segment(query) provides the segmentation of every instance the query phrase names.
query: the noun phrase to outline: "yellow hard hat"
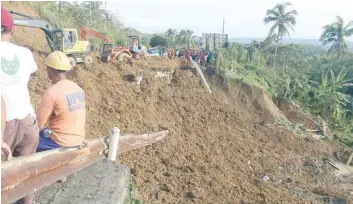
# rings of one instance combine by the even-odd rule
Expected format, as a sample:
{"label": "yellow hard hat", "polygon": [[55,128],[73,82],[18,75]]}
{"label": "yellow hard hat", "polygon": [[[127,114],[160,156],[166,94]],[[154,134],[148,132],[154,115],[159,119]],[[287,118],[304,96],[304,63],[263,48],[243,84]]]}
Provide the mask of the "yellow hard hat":
{"label": "yellow hard hat", "polygon": [[50,53],[45,60],[44,63],[47,66],[57,70],[67,71],[71,69],[72,68],[72,64],[71,66],[70,61],[66,54],[60,51],[57,51]]}

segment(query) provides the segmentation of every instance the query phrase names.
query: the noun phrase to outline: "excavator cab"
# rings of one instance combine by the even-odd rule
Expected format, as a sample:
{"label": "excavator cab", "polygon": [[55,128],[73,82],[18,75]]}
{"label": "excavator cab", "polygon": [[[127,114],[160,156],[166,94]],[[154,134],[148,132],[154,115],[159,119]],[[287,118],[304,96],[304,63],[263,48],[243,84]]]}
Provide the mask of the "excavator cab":
{"label": "excavator cab", "polygon": [[42,29],[41,30],[45,33],[47,42],[50,47],[52,51],[61,51],[65,53],[69,58],[72,66],[76,66],[77,63],[83,63],[85,67],[90,68],[93,61],[90,55],[90,49],[88,41],[80,41],[78,37],[77,29],[62,29],[58,28],[54,29],[47,21],[41,19],[37,19],[33,17],[13,11],[9,12],[14,15],[20,16],[23,18],[14,18],[14,25],[19,26]]}
{"label": "excavator cab", "polygon": [[80,52],[90,52],[90,46],[88,41],[80,41],[78,37],[78,34],[76,29],[63,29],[63,33],[61,37],[62,41],[63,52],[73,54]]}
{"label": "excavator cab", "polygon": [[107,61],[108,57],[109,56],[110,56],[113,50],[113,46],[114,47],[112,43],[102,43],[100,46],[99,52],[100,56],[103,61]]}
{"label": "excavator cab", "polygon": [[142,48],[141,43],[141,36],[139,35],[128,35],[127,37],[131,39],[131,43],[129,47],[131,53],[136,54],[140,52]]}
{"label": "excavator cab", "polygon": [[74,48],[76,43],[78,40],[77,41],[77,36],[74,35],[73,31],[69,30],[64,30],[64,39],[63,37],[64,41],[64,45],[63,43],[65,49],[72,49]]}

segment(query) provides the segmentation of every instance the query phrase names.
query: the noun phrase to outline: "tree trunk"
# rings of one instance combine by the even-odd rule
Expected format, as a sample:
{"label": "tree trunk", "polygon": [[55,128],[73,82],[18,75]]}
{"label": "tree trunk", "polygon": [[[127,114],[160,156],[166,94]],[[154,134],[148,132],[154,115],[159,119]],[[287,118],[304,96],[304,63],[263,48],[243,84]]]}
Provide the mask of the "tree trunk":
{"label": "tree trunk", "polygon": [[279,35],[278,33],[277,36],[275,48],[274,64],[273,67],[277,66],[276,65],[277,50],[278,47]]}

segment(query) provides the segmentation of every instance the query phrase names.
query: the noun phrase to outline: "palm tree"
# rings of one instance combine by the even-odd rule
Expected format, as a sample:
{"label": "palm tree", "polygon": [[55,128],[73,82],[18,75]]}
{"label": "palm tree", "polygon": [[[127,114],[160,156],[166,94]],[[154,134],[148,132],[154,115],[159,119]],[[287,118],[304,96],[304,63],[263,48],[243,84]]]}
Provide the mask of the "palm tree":
{"label": "palm tree", "polygon": [[290,37],[290,34],[288,30],[288,27],[294,30],[293,26],[296,24],[296,20],[295,16],[297,15],[297,11],[296,10],[292,10],[288,12],[286,12],[286,7],[291,5],[292,4],[288,2],[283,4],[278,4],[272,9],[267,10],[267,13],[265,18],[264,19],[264,23],[266,24],[270,23],[274,23],[269,32],[269,36],[273,35],[275,32],[276,34],[275,57],[274,62],[274,67],[276,63],[277,48],[278,44],[278,43],[283,37],[287,35]]}
{"label": "palm tree", "polygon": [[195,43],[193,37],[193,32],[194,31],[186,29],[188,30],[181,30],[177,37],[177,39],[178,43],[183,45],[188,48],[192,47]]}
{"label": "palm tree", "polygon": [[345,54],[347,50],[347,44],[345,38],[353,35],[353,21],[350,21],[345,27],[344,24],[343,20],[341,17],[337,16],[336,18],[336,22],[332,24],[323,26],[324,30],[320,38],[320,41],[322,41],[324,45],[328,44],[328,43],[333,45],[329,48],[329,53],[338,58]]}
{"label": "palm tree", "polygon": [[166,36],[171,38],[173,42],[175,41],[175,37],[177,34],[177,30],[171,29],[172,28],[168,29],[166,33],[165,34]]}

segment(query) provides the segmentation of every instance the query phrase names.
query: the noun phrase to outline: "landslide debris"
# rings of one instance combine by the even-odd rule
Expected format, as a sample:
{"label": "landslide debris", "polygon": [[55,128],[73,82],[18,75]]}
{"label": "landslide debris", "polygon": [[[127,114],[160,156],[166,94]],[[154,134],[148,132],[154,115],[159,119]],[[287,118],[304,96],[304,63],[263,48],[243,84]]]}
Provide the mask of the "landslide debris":
{"label": "landslide debris", "polygon": [[[276,126],[272,123],[278,119],[287,120],[286,116],[282,113],[263,90],[247,85],[214,80],[211,85],[218,90],[209,95],[200,85],[199,79],[189,70],[177,69],[186,65],[177,60],[171,60],[163,58],[140,60],[132,65],[118,65],[95,62],[91,71],[78,67],[73,74],[73,79],[86,91],[87,107],[87,126],[86,133],[88,138],[106,136],[112,127],[117,126],[124,133],[140,133],[168,129],[170,133],[165,141],[121,155],[121,162],[133,169],[140,199],[145,203],[307,203],[322,203],[322,195],[333,194],[351,199],[348,192],[337,189],[332,186],[333,179],[330,173],[330,168],[321,160],[325,157],[330,157],[335,149],[333,145],[308,138],[302,138],[285,129]],[[50,86],[43,63],[46,45],[44,34],[40,30],[19,28],[16,34],[16,43],[30,47],[39,66],[37,74],[31,81],[29,86],[33,104],[37,107],[45,89]],[[140,92],[123,78],[129,73],[133,74],[140,69],[145,70]],[[175,69],[172,80],[168,83],[154,77],[153,69]],[[5,7],[33,15],[36,13],[25,4],[19,2],[5,3]]]}

